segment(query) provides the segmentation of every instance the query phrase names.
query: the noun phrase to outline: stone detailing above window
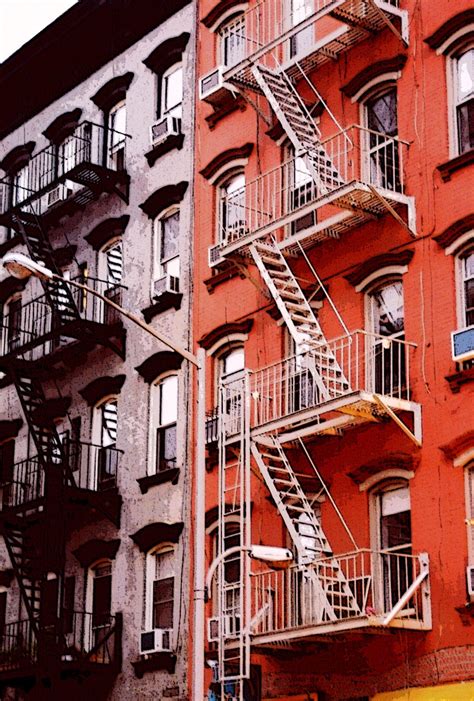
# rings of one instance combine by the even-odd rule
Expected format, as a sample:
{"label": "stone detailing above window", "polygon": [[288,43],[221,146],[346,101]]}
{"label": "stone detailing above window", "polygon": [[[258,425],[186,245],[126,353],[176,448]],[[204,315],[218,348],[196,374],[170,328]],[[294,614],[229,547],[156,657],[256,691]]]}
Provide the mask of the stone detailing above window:
{"label": "stone detailing above window", "polygon": [[98,224],[91,232],[84,237],[87,242],[91,245],[94,250],[100,250],[110,241],[115,238],[123,235],[130,219],[129,215],[124,215],[120,217],[107,219]]}
{"label": "stone detailing above window", "polygon": [[136,370],[147,383],[152,383],[156,378],[165,373],[170,371],[179,370],[183,361],[183,357],[177,353],[172,351],[162,351],[154,354],[147,359],[139,366],[135,368]]}
{"label": "stone detailing above window", "polygon": [[180,61],[190,38],[190,33],[185,32],[177,36],[166,40],[154,49],[148,57],[143,60],[144,64],[155,73],[162,74],[169,68]]}
{"label": "stone detailing above window", "polygon": [[170,524],[162,522],[155,522],[143,527],[134,534],[130,536],[134,543],[139,547],[140,551],[146,553],[152,548],[162,543],[178,543],[181,534],[184,526],[183,522],[178,522]]}
{"label": "stone detailing above window", "polygon": [[106,112],[126,98],[126,94],[134,76],[133,72],[128,72],[123,75],[114,77],[99,89],[91,99],[99,108]]}
{"label": "stone detailing above window", "polygon": [[227,165],[234,162],[238,162],[243,159],[248,160],[254,148],[254,144],[250,143],[247,143],[242,146],[229,149],[219,154],[209,162],[207,166],[200,171],[201,175],[208,181],[212,182],[223,168]]}
{"label": "stone detailing above window", "polygon": [[166,209],[181,202],[188,188],[188,182],[184,181],[178,182],[180,183],[165,186],[157,190],[148,197],[143,203],[138,206],[152,219],[158,216]]}
{"label": "stone detailing above window", "polygon": [[83,111],[79,108],[64,113],[55,118],[43,132],[43,134],[52,144],[61,144],[66,138],[72,134],[77,127]]}
{"label": "stone detailing above window", "polygon": [[382,254],[369,259],[346,275],[343,276],[349,283],[355,287],[360,285],[364,280],[379,270],[396,266],[405,266],[409,264],[413,257],[414,251],[410,249],[406,249],[402,251]]}
{"label": "stone detailing above window", "polygon": [[17,146],[6,154],[0,163],[0,167],[9,175],[13,175],[26,165],[30,159],[36,145],[35,141],[29,141],[27,143]]}
{"label": "stone detailing above window", "polygon": [[373,80],[382,75],[401,71],[405,66],[407,59],[406,55],[401,54],[392,58],[376,62],[368,65],[358,73],[345,85],[340,88],[343,93],[348,97],[352,98],[358,94],[361,90]]}
{"label": "stone detailing above window", "polygon": [[95,406],[102,398],[119,394],[126,379],[126,375],[123,374],[112,377],[113,376],[105,376],[94,380],[81,390],[78,392],[85,400],[89,406]]}
{"label": "stone detailing above window", "polygon": [[236,322],[224,324],[215,329],[199,339],[199,345],[206,350],[210,349],[219,341],[223,340],[227,337],[233,336],[236,334],[248,334],[253,326],[253,319],[247,319],[241,322]]}
{"label": "stone detailing above window", "polygon": [[82,544],[82,545],[72,552],[82,567],[86,569],[95,562],[101,559],[110,560],[114,560],[116,556],[120,543],[119,539],[108,540],[98,539],[92,539]]}

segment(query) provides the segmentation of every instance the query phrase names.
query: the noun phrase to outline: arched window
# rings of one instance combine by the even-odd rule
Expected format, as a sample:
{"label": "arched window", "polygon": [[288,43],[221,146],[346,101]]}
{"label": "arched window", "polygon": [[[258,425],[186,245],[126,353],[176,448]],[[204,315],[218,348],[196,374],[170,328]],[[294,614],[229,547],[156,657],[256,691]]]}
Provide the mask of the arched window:
{"label": "arched window", "polygon": [[[146,556],[146,585],[145,608],[145,620],[146,630],[158,629],[171,631],[174,627],[175,571],[175,546],[162,544],[148,552]],[[168,640],[168,649],[172,641]]]}
{"label": "arched window", "polygon": [[108,157],[108,168],[119,171],[125,169],[125,154],[126,132],[126,103],[124,99],[110,109],[107,116]]}
{"label": "arched window", "polygon": [[474,148],[474,40],[467,42],[451,54],[447,69],[451,71],[452,101],[453,111],[452,118],[452,130],[454,134],[454,146],[456,155],[460,155]]}
{"label": "arched window", "polygon": [[394,140],[398,137],[397,90],[393,83],[380,85],[365,97],[363,105],[364,115],[364,125],[367,129],[365,138],[366,142],[367,164],[367,175],[373,185],[393,191],[400,191],[401,181],[398,142]]}
{"label": "arched window", "polygon": [[91,649],[98,645],[106,635],[112,623],[111,613],[112,591],[112,561],[107,559],[102,559],[92,564],[88,569],[87,573],[86,596],[86,609],[87,613],[84,628],[89,634],[85,641],[85,645],[86,649]]}
{"label": "arched window", "polygon": [[154,279],[157,280],[165,276],[171,276],[179,280],[180,269],[179,252],[180,218],[180,211],[178,207],[174,207],[165,211],[164,213],[154,220],[155,236],[155,268]]}
{"label": "arched window", "polygon": [[464,328],[474,326],[474,240],[458,255],[459,301],[459,318],[460,328]]}
{"label": "arched window", "polygon": [[218,31],[218,45],[219,63],[224,66],[230,67],[235,65],[245,58],[249,50],[246,45],[245,14],[242,12],[233,12],[233,14],[226,16],[225,20],[221,22]]}
{"label": "arched window", "polygon": [[[468,544],[468,563],[471,568],[474,568],[474,462],[472,461],[465,467],[466,491],[466,517]],[[474,591],[474,573],[471,577],[472,582],[471,587]]]}
{"label": "arched window", "polygon": [[91,461],[89,476],[89,488],[95,490],[102,490],[115,486],[118,459],[117,442],[118,418],[118,405],[116,397],[107,397],[94,407],[92,419],[92,453],[94,457]]}
{"label": "arched window", "polygon": [[[121,237],[108,242],[99,252],[98,257],[98,272],[99,274],[98,291],[112,301],[120,305],[122,301],[123,257],[123,243]],[[99,300],[96,304],[96,320],[100,323],[110,324],[118,321],[120,317],[114,309]]]}
{"label": "arched window", "polygon": [[370,496],[372,501],[371,510],[372,521],[371,525],[374,549],[379,553],[378,560],[379,573],[378,582],[378,608],[386,612],[394,606],[409,587],[414,578],[413,564],[411,559],[412,548],[411,507],[409,484],[404,479],[393,481],[384,481],[374,488]]}
{"label": "arched window", "polygon": [[182,117],[183,87],[183,67],[181,63],[177,63],[165,71],[162,77],[161,104],[161,114],[164,116]]}
{"label": "arched window", "polygon": [[150,426],[150,458],[148,464],[148,474],[151,475],[168,470],[177,468],[177,427],[178,405],[178,376],[173,373],[157,380],[151,387]]}
{"label": "arched window", "polygon": [[229,243],[245,235],[246,231],[245,186],[245,176],[243,172],[234,172],[223,179],[218,187],[218,241],[224,243]]}
{"label": "arched window", "polygon": [[404,310],[403,285],[401,279],[386,279],[370,289],[367,296],[368,329],[370,333],[368,353],[372,380],[372,390],[379,394],[399,397],[404,393],[406,386],[406,362],[404,341]]}
{"label": "arched window", "polygon": [[[237,552],[225,558],[224,564],[222,568],[223,580],[221,584],[222,606],[224,615],[229,616],[228,633],[237,632],[239,624],[238,616],[240,615],[240,581],[242,552]],[[211,525],[207,530],[210,537],[211,549],[211,563],[220,553],[241,545],[240,529],[238,521],[229,518],[226,522],[223,537],[221,542],[219,529],[217,524]],[[217,614],[219,607],[218,571],[217,571],[212,583],[211,601],[213,614]]]}

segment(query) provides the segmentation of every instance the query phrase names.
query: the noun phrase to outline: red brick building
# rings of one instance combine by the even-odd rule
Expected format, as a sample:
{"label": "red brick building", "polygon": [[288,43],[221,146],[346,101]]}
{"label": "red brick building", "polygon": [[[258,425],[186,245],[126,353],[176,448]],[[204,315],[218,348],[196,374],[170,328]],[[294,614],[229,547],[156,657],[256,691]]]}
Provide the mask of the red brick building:
{"label": "red brick building", "polygon": [[[206,565],[222,555],[210,588],[206,684],[211,698],[254,699],[400,699],[474,699],[473,573],[474,559],[474,216],[472,211],[474,136],[473,58],[474,14],[467,1],[426,3],[411,0],[263,0],[258,2],[200,1],[198,71],[200,78],[196,136],[194,333],[208,357]],[[281,569],[248,555],[252,545],[287,547],[294,556],[291,565]]]}

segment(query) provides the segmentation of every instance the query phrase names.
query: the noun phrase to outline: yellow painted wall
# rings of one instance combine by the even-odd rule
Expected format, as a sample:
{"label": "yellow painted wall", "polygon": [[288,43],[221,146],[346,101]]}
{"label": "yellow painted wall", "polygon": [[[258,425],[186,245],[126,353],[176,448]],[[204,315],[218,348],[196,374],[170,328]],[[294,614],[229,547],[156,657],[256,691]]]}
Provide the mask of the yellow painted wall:
{"label": "yellow painted wall", "polygon": [[372,701],[474,701],[474,682],[444,685],[435,687],[415,688],[377,694],[372,697]]}

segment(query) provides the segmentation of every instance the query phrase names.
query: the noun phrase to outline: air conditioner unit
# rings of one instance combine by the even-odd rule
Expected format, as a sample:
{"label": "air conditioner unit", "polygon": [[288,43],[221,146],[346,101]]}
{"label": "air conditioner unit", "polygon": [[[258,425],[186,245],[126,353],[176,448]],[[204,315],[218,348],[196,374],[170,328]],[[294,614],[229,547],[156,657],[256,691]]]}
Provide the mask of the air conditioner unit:
{"label": "air conditioner unit", "polygon": [[208,259],[209,267],[213,267],[219,264],[221,264],[226,261],[221,254],[222,244],[217,244],[209,247],[208,252]]}
{"label": "air conditioner unit", "polygon": [[47,193],[46,198],[47,209],[52,206],[58,202],[64,200],[68,197],[68,190],[64,184],[61,184],[56,187]]}
{"label": "air conditioner unit", "polygon": [[154,629],[149,631],[143,631],[140,636],[140,655],[151,654],[156,652],[171,651],[172,629]]}
{"label": "air conditioner unit", "polygon": [[453,360],[458,361],[468,360],[474,358],[474,324],[464,329],[452,332],[452,354]]}
{"label": "air conditioner unit", "polygon": [[152,146],[156,146],[165,141],[172,136],[177,136],[181,134],[181,118],[170,116],[166,116],[150,127],[150,135]]}
{"label": "air conditioner unit", "polygon": [[474,597],[474,566],[469,566],[466,568],[467,586],[468,596],[470,597]]}
{"label": "air conditioner unit", "polygon": [[179,294],[179,277],[173,276],[168,274],[155,281],[154,286],[154,297],[160,297],[167,293],[175,294]]}
{"label": "air conditioner unit", "polygon": [[215,106],[216,106],[223,102],[233,91],[230,85],[226,83],[223,78],[223,74],[226,69],[224,66],[219,66],[199,79],[199,98]]}
{"label": "air conditioner unit", "polygon": [[[223,635],[227,638],[233,638],[237,637],[240,630],[240,615],[224,615],[222,619],[223,623]],[[219,617],[208,618],[208,642],[215,642],[219,640]]]}

